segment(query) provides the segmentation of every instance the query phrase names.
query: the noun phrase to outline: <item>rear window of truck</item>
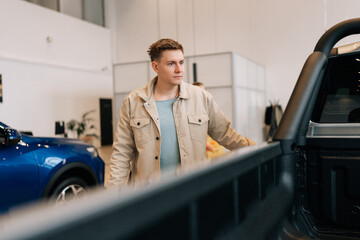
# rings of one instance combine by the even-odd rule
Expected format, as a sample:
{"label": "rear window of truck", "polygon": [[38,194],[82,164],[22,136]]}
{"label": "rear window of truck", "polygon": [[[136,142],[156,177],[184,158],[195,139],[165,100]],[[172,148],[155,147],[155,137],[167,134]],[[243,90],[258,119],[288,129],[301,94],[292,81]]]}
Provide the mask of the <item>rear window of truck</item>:
{"label": "rear window of truck", "polygon": [[326,69],[320,90],[311,121],[319,123],[360,123],[360,52],[336,56],[330,58]]}

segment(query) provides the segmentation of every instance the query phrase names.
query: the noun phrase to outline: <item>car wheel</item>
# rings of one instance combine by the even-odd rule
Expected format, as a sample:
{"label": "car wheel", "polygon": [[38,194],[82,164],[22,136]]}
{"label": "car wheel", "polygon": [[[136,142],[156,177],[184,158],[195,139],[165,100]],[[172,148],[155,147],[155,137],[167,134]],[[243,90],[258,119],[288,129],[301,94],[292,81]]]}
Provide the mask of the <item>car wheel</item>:
{"label": "car wheel", "polygon": [[55,202],[55,206],[67,205],[68,204],[73,201],[78,199],[82,199],[86,198],[87,194],[87,190],[88,186],[86,182],[82,179],[78,177],[71,177],[64,180],[54,188],[53,194],[52,192],[51,197]]}

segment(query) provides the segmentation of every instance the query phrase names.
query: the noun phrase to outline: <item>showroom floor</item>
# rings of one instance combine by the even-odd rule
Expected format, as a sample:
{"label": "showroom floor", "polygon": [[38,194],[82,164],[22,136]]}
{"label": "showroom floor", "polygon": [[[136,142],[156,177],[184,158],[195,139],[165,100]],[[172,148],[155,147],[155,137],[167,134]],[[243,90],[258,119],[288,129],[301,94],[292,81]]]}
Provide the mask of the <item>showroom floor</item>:
{"label": "showroom floor", "polygon": [[112,151],[112,145],[107,145],[109,146],[102,146],[97,148],[100,156],[102,158],[105,163],[105,186],[106,186],[109,179],[109,169],[110,159]]}

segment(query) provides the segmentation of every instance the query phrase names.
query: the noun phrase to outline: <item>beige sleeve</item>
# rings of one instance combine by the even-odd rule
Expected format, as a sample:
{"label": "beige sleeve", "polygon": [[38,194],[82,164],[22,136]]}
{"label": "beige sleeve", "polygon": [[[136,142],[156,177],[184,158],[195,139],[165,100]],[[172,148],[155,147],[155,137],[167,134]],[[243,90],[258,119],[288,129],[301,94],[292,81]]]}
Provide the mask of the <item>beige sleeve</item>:
{"label": "beige sleeve", "polygon": [[127,182],[130,169],[130,162],[134,160],[134,157],[136,150],[133,131],[130,125],[130,113],[129,99],[125,98],[119,114],[119,119],[117,125],[116,133],[115,138],[113,145],[113,151],[112,155],[110,159],[110,178],[107,187],[112,187],[116,186],[125,185]]}
{"label": "beige sleeve", "polygon": [[242,147],[246,146],[255,145],[255,142],[246,137],[244,137],[240,134],[236,132],[236,131],[231,125],[218,105],[210,94],[208,94],[207,99],[208,104],[209,122],[209,127],[208,132],[210,136],[220,144],[228,149],[233,150]]}

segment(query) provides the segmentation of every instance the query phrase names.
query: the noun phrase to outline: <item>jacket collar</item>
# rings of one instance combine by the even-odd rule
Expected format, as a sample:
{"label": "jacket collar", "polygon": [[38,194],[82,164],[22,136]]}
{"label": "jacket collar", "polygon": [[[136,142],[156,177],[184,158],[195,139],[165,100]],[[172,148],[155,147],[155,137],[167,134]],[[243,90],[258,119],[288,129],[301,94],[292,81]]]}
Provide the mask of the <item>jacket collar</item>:
{"label": "jacket collar", "polygon": [[[152,98],[153,98],[153,91],[155,86],[158,79],[158,77],[156,76],[148,83],[144,90],[139,93],[139,95],[143,100],[147,102]],[[180,87],[179,98],[188,99],[190,96],[189,92],[189,88],[185,82],[184,84],[183,80],[180,85]]]}

